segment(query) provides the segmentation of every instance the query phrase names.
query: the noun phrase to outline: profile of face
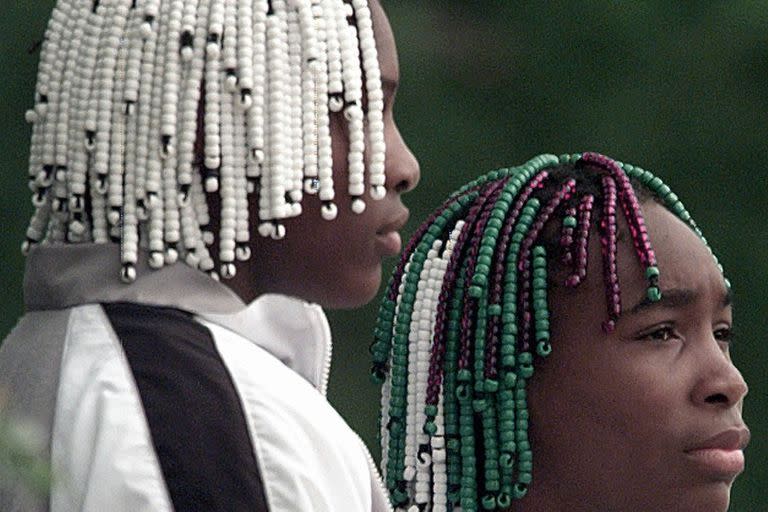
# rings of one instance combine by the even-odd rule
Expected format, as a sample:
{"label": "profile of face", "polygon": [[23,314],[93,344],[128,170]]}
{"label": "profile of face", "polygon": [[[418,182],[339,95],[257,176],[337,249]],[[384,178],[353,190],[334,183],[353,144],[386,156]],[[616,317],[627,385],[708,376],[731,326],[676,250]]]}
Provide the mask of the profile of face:
{"label": "profile of face", "polygon": [[555,287],[550,291],[552,354],[539,362],[529,386],[531,444],[534,450],[534,479],[527,496],[519,503],[519,510],[650,511],[724,512],[728,507],[732,483],[745,466],[742,450],[750,438],[741,416],[747,385],[731,360],[732,309],[724,279],[707,248],[686,225],[660,205],[649,201],[642,207],[661,273],[662,301],[655,303],[643,302],[647,285],[625,224],[619,223],[620,240],[617,259],[623,312],[612,334],[604,333],[598,320],[607,316],[599,237],[591,236],[587,279],[578,288]]}
{"label": "profile of face", "polygon": [[[369,302],[377,293],[381,280],[381,258],[397,255],[401,248],[400,230],[408,219],[408,211],[402,203],[401,195],[416,187],[420,173],[418,164],[400,134],[393,117],[393,105],[399,81],[399,67],[394,36],[388,20],[378,0],[371,0],[370,5],[375,38],[377,46],[384,97],[384,134],[386,146],[386,197],[375,201],[366,193],[366,210],[361,214],[352,213],[350,197],[346,190],[348,179],[346,122],[342,113],[331,113],[331,128],[338,218],[331,221],[324,220],[320,213],[321,203],[317,196],[304,197],[302,216],[286,220],[286,237],[281,240],[257,237],[252,242],[252,259],[240,269],[233,287],[248,299],[267,292],[288,294],[332,308],[356,307]],[[252,225],[251,232],[256,234],[258,226]]]}

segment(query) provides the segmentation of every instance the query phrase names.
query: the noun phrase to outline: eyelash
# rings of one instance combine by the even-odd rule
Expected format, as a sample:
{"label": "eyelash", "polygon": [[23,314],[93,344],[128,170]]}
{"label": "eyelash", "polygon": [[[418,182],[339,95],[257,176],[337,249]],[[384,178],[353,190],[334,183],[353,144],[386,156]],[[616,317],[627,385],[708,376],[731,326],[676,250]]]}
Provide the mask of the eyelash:
{"label": "eyelash", "polygon": [[[638,340],[646,340],[661,344],[661,343],[665,343],[677,336],[672,325],[662,325],[648,332],[642,334],[637,337]],[[719,342],[725,343],[729,345],[732,344],[734,337],[734,332],[732,327],[725,327],[715,330],[714,333],[715,339]],[[656,336],[656,335],[662,334],[661,338]]]}

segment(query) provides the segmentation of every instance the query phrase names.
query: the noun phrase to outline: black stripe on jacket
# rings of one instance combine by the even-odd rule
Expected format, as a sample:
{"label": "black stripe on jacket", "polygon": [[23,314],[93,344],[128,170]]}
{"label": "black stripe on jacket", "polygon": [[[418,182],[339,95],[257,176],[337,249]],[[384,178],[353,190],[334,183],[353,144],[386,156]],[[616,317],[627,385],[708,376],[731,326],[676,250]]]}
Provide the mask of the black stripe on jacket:
{"label": "black stripe on jacket", "polygon": [[210,331],[192,318],[190,314],[179,310],[126,303],[110,303],[102,305],[122,345],[138,388],[154,446],[174,508],[177,512],[198,511],[214,512],[223,511],[267,512],[268,508],[257,461],[255,457],[242,406],[229,373],[216,348]]}

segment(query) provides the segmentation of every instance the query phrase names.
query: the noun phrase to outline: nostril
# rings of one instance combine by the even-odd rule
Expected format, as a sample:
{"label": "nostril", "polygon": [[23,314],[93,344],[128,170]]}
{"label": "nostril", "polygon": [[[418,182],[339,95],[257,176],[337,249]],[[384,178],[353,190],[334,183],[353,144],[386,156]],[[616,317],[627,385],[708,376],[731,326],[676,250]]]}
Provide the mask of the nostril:
{"label": "nostril", "polygon": [[709,396],[704,400],[710,404],[725,404],[730,403],[728,399],[725,395],[721,393],[717,393]]}
{"label": "nostril", "polygon": [[410,184],[408,180],[400,180],[395,187],[395,191],[398,193],[404,193],[410,190]]}

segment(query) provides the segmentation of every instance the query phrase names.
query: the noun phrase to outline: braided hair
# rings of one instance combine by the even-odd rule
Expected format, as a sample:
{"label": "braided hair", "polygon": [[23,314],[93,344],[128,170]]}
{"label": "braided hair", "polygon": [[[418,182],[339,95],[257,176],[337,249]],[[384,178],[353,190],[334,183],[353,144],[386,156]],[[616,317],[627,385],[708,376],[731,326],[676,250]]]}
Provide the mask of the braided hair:
{"label": "braided hair", "polygon": [[625,216],[635,253],[647,280],[647,301],[660,301],[659,271],[639,201],[656,200],[683,221],[707,244],[695,222],[672,190],[649,171],[593,153],[559,156],[541,155],[518,167],[495,170],[457,190],[415,233],[392,277],[379,311],[372,350],[374,379],[383,384],[381,425],[382,465],[385,481],[396,508],[404,510],[498,510],[525,496],[532,479],[533,454],[528,435],[527,381],[533,376],[536,358],[546,358],[553,349],[550,338],[550,309],[546,297],[553,270],[565,270],[565,287],[577,287],[587,277],[588,241],[593,231],[600,237],[603,277],[607,306],[601,328],[611,333],[623,309],[617,271],[617,215]]}
{"label": "braided hair", "polygon": [[[301,215],[303,194],[319,194],[322,216],[331,221],[337,214],[329,115],[343,111],[349,137],[347,192],[352,196],[352,210],[360,214],[365,208],[366,175],[372,199],[384,198],[383,92],[368,0],[58,0],[51,16],[42,49],[34,106],[25,116],[32,126],[29,183],[35,208],[23,246],[25,254],[33,245],[64,243],[121,243],[122,280],[134,281],[140,249],[147,252],[149,265],[156,269],[180,259],[218,278],[213,255],[219,256],[221,276],[229,279],[236,274],[235,262],[249,259],[250,215],[259,215],[258,233],[280,240],[285,234],[284,219]],[[217,194],[221,207],[217,247],[211,230],[206,194]],[[368,143],[369,163],[367,171],[363,156]]]}

